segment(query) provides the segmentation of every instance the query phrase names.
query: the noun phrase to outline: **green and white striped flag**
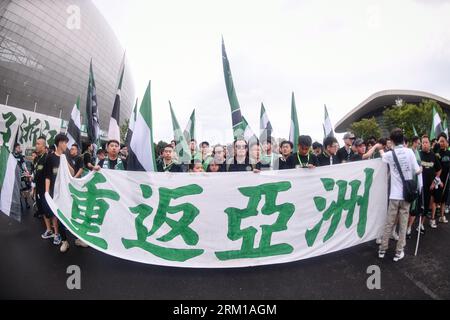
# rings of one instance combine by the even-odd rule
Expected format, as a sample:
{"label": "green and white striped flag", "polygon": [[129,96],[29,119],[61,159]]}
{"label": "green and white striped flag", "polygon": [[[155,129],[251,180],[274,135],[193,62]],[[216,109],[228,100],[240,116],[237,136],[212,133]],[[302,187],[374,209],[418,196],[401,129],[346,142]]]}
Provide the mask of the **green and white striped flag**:
{"label": "green and white striped flag", "polygon": [[173,109],[170,100],[169,102],[170,110],[171,112],[172,120],[174,135],[174,139],[176,142],[176,155],[177,153],[179,163],[184,164],[190,164],[191,162],[191,155],[189,146],[182,131]]}
{"label": "green and white striped flag", "polygon": [[442,123],[442,127],[443,131],[447,136],[448,138],[448,127],[447,120],[444,120]]}
{"label": "green and white striped flag", "polygon": [[324,106],[325,114],[325,120],[324,124],[325,138],[330,137],[334,137],[335,135],[333,127],[328,112],[326,105]]}
{"label": "green and white striped flag", "polygon": [[189,144],[192,139],[196,139],[195,136],[195,130],[196,112],[194,108],[185,130],[184,133],[185,139]]}
{"label": "green and white striped flag", "polygon": [[229,101],[231,109],[233,132],[234,139],[242,138],[245,130],[240,106],[237,98],[236,91],[234,85],[229,61],[227,55],[223,38],[222,39],[222,48],[223,64],[224,74],[227,91]]}
{"label": "green and white striped flag", "polygon": [[413,134],[418,137],[419,136],[416,129],[414,125],[413,126]]}
{"label": "green and white striped flag", "polygon": [[436,139],[439,135],[439,134],[443,132],[442,128],[442,124],[441,119],[438,112],[436,110],[434,106],[433,109],[433,115],[432,126],[430,136],[430,140]]}
{"label": "green and white striped flag", "polygon": [[260,140],[262,143],[266,141],[271,137],[273,133],[273,129],[265,108],[263,103],[261,104],[260,123]]}
{"label": "green and white striped flag", "polygon": [[80,102],[80,97],[78,97],[77,101],[73,108],[71,115],[71,118],[69,122],[67,132],[67,136],[69,140],[68,147],[70,148],[73,144],[77,144],[81,149],[81,123]]}
{"label": "green and white striped flag", "polygon": [[258,141],[258,139],[256,135],[246,120],[245,117],[242,117],[245,129],[244,132],[243,137],[248,144],[253,143]]}
{"label": "green and white striped flag", "polygon": [[136,99],[136,102],[134,107],[132,111],[131,117],[130,117],[128,129],[125,142],[128,149],[130,149],[130,145],[133,134],[134,129],[136,120],[137,119],[138,105],[138,99]]}
{"label": "green and white striped flag", "polygon": [[11,151],[12,151],[19,127],[18,124],[11,132],[10,141],[4,141],[0,147],[0,211],[10,217],[20,222],[21,218],[20,179],[20,169],[17,161]]}
{"label": "green and white striped flag", "polygon": [[90,141],[99,147],[100,145],[100,135],[101,135],[100,131],[99,117],[100,119],[96,91],[96,87],[93,69],[92,60],[91,58],[90,67],[88,87],[86,109],[86,113],[87,131]]}
{"label": "green and white striped flag", "polygon": [[156,172],[156,162],[153,138],[152,108],[151,97],[151,83],[149,82],[138,113],[137,114],[133,134],[131,140],[127,168],[130,171],[139,171]]}
{"label": "green and white striped flag", "polygon": [[300,135],[298,119],[295,99],[295,95],[296,94],[292,93],[291,114],[291,126],[290,130],[289,141],[293,143],[294,147],[293,153],[294,151],[294,153],[298,152],[298,138]]}
{"label": "green and white striped flag", "polygon": [[125,54],[124,54],[119,73],[118,89],[116,94],[112,114],[110,120],[108,135],[108,140],[115,140],[121,143],[120,126],[120,115],[121,97],[121,93],[123,80],[125,69]]}

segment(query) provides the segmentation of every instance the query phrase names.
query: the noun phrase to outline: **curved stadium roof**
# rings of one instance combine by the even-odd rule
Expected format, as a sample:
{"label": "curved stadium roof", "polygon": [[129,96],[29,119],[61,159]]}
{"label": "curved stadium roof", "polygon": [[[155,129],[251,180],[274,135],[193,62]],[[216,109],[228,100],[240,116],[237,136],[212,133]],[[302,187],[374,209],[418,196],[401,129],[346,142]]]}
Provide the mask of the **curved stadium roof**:
{"label": "curved stadium roof", "polygon": [[367,117],[371,117],[375,113],[383,111],[385,107],[389,107],[395,104],[396,100],[400,99],[407,103],[418,104],[424,99],[428,99],[435,100],[445,110],[446,108],[449,113],[450,111],[450,101],[437,95],[425,92],[412,90],[386,90],[374,94],[364,101],[354,109],[348,113],[345,117],[336,124],[336,132],[341,133],[346,132],[353,122],[355,122]]}
{"label": "curved stadium roof", "polygon": [[[8,105],[32,111],[36,103],[36,112],[58,117],[61,110],[63,119],[69,120],[71,111],[78,96],[81,96],[81,110],[84,115],[89,74],[89,65],[92,57],[96,84],[100,118],[101,129],[107,131],[117,89],[118,77],[124,50],[113,31],[92,0],[45,0],[35,1],[13,0],[0,0],[0,104],[6,103],[8,96]],[[124,77],[121,104],[121,122],[129,117],[135,101],[135,92],[132,74],[127,64]],[[80,8],[80,28],[68,26],[71,15],[69,8]]]}

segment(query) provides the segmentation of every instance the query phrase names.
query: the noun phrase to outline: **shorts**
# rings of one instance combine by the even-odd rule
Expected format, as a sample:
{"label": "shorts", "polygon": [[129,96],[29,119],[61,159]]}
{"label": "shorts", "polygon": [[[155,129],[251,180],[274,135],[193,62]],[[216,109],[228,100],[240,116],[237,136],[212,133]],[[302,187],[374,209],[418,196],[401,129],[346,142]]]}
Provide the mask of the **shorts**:
{"label": "shorts", "polygon": [[49,207],[45,198],[46,197],[42,195],[38,195],[36,201],[39,216],[41,214],[45,216],[48,220],[56,216],[54,214],[53,212],[50,207]]}
{"label": "shorts", "polygon": [[36,214],[39,216],[45,216],[45,212],[43,204],[41,199],[39,195],[37,195],[36,198]]}
{"label": "shorts", "polygon": [[419,194],[419,198],[412,202],[410,208],[410,216],[415,217],[422,215],[423,217],[424,213],[422,201],[422,194]]}
{"label": "shorts", "polygon": [[435,189],[431,190],[431,196],[435,197],[434,198],[434,202],[437,204],[441,204],[441,203],[446,201],[448,196],[448,187],[445,189],[447,189],[445,193],[442,187],[437,188],[439,189]]}

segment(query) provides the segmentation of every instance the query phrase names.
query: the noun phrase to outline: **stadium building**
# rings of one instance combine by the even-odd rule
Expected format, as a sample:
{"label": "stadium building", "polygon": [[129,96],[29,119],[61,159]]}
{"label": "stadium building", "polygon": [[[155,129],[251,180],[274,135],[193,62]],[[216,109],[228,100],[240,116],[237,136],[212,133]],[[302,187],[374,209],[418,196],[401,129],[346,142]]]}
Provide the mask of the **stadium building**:
{"label": "stadium building", "polygon": [[395,105],[410,104],[418,104],[425,100],[434,100],[439,104],[447,115],[447,119],[450,119],[450,101],[446,99],[430,93],[420,91],[408,90],[386,90],[374,94],[364,101],[354,109],[349,112],[345,117],[336,124],[335,132],[342,133],[347,132],[353,122],[357,122],[363,119],[375,117],[377,121],[384,130],[383,123],[383,113],[385,109]]}
{"label": "stadium building", "polygon": [[[78,96],[82,96],[80,107],[84,123],[87,88],[89,76],[89,65],[92,57],[97,91],[101,129],[107,132],[116,93],[119,73],[124,51],[114,33],[96,6],[89,0],[42,0],[38,1],[18,0],[0,0],[0,104],[11,106],[69,120],[72,108]],[[134,85],[130,69],[126,68],[122,90],[121,122],[130,117],[135,97]]]}

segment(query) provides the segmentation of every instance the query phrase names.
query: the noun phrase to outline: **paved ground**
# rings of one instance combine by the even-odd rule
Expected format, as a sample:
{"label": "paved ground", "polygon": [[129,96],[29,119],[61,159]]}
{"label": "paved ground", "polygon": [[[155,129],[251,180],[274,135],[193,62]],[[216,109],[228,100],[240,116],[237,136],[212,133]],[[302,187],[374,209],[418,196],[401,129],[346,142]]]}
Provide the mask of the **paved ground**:
{"label": "paved ground", "polygon": [[[7,217],[0,214],[0,298],[17,299],[168,299],[172,300],[191,299],[225,299],[229,300],[258,299],[450,299],[450,278],[449,274],[450,258],[450,225],[439,225],[438,230],[428,230],[422,242],[418,257],[411,256],[415,245],[415,238],[409,240],[406,260],[396,264],[391,259],[392,254],[381,262],[376,256],[377,246],[373,242],[333,254],[295,263],[246,269],[212,270],[199,269],[195,270],[151,266],[121,260],[90,249],[80,249],[72,245],[69,252],[63,256],[50,242],[39,239],[43,230],[42,222],[27,214],[21,224],[12,221]],[[82,276],[82,289],[78,291],[69,291],[66,286],[67,275],[66,270],[69,265],[80,265]],[[366,284],[369,275],[365,272],[370,265],[378,265],[381,269],[381,290],[368,290]]]}

